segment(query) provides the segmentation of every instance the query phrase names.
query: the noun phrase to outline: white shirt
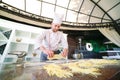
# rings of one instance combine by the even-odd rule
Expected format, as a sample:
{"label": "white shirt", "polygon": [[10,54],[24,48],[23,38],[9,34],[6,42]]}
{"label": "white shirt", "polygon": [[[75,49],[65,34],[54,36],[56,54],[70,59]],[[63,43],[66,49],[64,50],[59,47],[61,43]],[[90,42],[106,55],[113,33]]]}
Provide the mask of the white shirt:
{"label": "white shirt", "polygon": [[[58,50],[60,45],[61,44],[63,48],[68,48],[68,44],[67,41],[64,36],[62,32],[59,31],[55,32],[54,33],[51,29],[47,29],[49,30],[44,30],[46,31],[42,32],[42,34],[40,34],[36,40],[35,49],[37,49],[41,46],[43,45],[45,48],[49,49],[55,51],[53,50]],[[44,44],[43,42],[44,40]]]}

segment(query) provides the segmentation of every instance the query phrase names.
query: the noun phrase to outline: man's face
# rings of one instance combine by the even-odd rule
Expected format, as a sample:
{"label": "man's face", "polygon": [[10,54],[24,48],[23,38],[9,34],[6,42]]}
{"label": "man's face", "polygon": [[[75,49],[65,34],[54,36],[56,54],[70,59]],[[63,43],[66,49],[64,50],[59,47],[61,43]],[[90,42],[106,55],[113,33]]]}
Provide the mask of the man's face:
{"label": "man's face", "polygon": [[57,32],[60,28],[61,25],[59,24],[52,23],[52,27],[51,28],[53,32]]}

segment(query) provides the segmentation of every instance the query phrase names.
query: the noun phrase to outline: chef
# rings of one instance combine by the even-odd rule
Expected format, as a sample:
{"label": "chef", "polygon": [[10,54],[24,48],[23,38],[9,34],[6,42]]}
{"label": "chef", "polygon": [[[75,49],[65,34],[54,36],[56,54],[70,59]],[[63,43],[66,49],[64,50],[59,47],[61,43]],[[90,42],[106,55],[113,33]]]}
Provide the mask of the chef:
{"label": "chef", "polygon": [[[55,54],[60,54],[64,57],[66,57],[68,54],[68,43],[63,34],[64,33],[58,30],[60,29],[63,18],[64,17],[63,14],[61,14],[55,13],[54,16],[53,20],[51,24],[51,28],[49,29],[47,29],[44,31],[37,37],[35,47],[35,51],[36,49],[38,53],[39,51],[40,57],[40,61],[45,61],[49,59],[47,58],[51,58],[54,57]],[[59,50],[60,46],[60,43],[63,49],[61,51]]]}

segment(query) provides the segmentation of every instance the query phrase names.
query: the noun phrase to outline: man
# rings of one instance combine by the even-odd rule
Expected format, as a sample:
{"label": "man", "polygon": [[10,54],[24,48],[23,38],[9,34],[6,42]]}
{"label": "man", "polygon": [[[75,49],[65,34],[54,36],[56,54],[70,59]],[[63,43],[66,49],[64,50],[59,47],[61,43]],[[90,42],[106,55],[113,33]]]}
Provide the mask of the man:
{"label": "man", "polygon": [[[40,55],[40,59],[41,61],[45,61],[48,60],[48,56],[50,58],[55,57],[53,56],[57,53],[58,55],[59,53],[64,57],[66,57],[68,54],[68,45],[67,41],[64,36],[62,32],[59,31],[60,27],[62,22],[63,16],[62,14],[58,14],[56,12],[52,23],[51,24],[51,29],[46,30],[43,32],[42,33],[37,39],[36,41],[35,50],[40,50],[41,51]],[[62,52],[60,52],[59,48],[60,44],[62,44],[62,48],[63,48]],[[43,43],[44,40],[44,45]]]}

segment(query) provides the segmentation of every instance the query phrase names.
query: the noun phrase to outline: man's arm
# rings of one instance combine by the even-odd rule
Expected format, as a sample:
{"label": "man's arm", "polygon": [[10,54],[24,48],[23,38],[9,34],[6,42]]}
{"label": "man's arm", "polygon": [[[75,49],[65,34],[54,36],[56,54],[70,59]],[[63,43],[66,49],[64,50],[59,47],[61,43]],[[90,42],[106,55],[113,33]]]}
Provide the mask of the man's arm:
{"label": "man's arm", "polygon": [[[62,32],[62,34],[61,41],[63,49],[63,51],[61,53],[63,57],[69,56],[68,55],[68,44],[67,39],[66,40],[63,34]],[[66,35],[66,37],[67,37],[67,36]]]}
{"label": "man's arm", "polygon": [[48,55],[48,57],[53,57],[54,56],[54,52],[51,50],[45,48],[44,46],[40,46],[40,48],[39,49],[44,52],[44,53]]}
{"label": "man's arm", "polygon": [[68,49],[66,48],[65,47],[61,53],[62,56],[64,57],[68,56]]}

